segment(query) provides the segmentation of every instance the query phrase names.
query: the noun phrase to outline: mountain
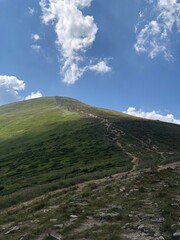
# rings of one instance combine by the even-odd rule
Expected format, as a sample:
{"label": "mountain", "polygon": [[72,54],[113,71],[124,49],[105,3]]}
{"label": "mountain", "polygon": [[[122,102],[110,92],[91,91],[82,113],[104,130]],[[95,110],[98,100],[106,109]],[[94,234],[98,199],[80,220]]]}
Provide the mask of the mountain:
{"label": "mountain", "polygon": [[[66,235],[65,239],[121,239],[120,235],[116,235],[117,229],[126,225],[125,219],[133,217],[140,222],[136,229],[142,233],[146,234],[144,222],[138,220],[138,214],[132,212],[140,208],[138,204],[143,198],[142,204],[150,204],[163,199],[170,203],[168,195],[174,194],[177,199],[178,169],[180,164],[180,126],[166,123],[138,118],[114,111],[93,107],[73,99],[62,97],[45,97],[11,104],[0,107],[0,206],[2,219],[0,219],[0,239],[62,239]],[[145,224],[149,218],[154,225],[168,226],[173,224],[178,219],[178,215],[173,212],[175,216],[173,221],[169,220],[170,210],[166,207],[167,213],[160,217],[160,208],[156,209],[157,219],[155,217],[154,209],[149,208],[154,216],[145,218]],[[90,234],[89,229],[103,225],[102,223],[108,223],[102,234]],[[89,237],[83,235],[83,226],[80,231],[76,224],[83,224],[83,219],[90,216],[85,228]],[[58,211],[64,212],[58,230],[51,227],[56,225]],[[154,196],[149,200],[150,193],[154,188],[160,193],[156,201]],[[177,228],[164,231],[167,238],[176,233]],[[74,225],[76,236],[68,234],[68,229]],[[115,197],[111,204],[110,196],[117,195],[117,191],[122,192],[121,197]],[[70,224],[62,229],[70,215]],[[133,239],[131,235],[125,234],[123,239]],[[89,207],[96,198],[95,209]],[[164,192],[163,186],[168,184],[169,190]],[[51,212],[52,214],[42,217],[43,212]],[[124,214],[118,212],[123,212],[121,204],[126,205]],[[28,227],[32,220],[32,232]],[[111,232],[111,227],[114,232],[108,236],[107,231]],[[176,208],[177,201],[173,200],[174,208]],[[101,205],[106,206],[106,210],[101,210]],[[59,201],[64,204],[58,209]],[[78,207],[73,205],[73,201],[78,203]],[[92,217],[90,210],[95,212]],[[84,197],[86,201],[78,199]],[[26,224],[19,224],[23,220]],[[152,239],[147,237],[138,239]],[[130,232],[136,235],[131,228]],[[82,218],[77,218],[80,213]],[[94,194],[94,200],[90,197]],[[107,205],[111,206],[108,211]],[[102,200],[107,197],[107,201]],[[117,225],[120,221],[122,225]],[[39,220],[41,224],[37,225]],[[64,232],[61,238],[62,230]]]}

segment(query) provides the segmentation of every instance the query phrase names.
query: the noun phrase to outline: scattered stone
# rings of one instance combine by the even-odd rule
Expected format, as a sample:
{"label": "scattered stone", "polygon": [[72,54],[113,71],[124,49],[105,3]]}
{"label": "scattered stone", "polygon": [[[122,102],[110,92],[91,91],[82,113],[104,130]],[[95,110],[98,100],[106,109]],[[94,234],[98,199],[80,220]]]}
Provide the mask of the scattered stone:
{"label": "scattered stone", "polygon": [[78,216],[76,215],[70,215],[71,218],[78,218]]}
{"label": "scattered stone", "polygon": [[50,209],[43,209],[43,211],[42,209],[43,213],[48,213]]}
{"label": "scattered stone", "polygon": [[24,238],[24,236],[22,236],[18,239],[21,240],[25,239]]}
{"label": "scattered stone", "polygon": [[87,203],[76,203],[76,205],[81,206],[89,206],[89,204]]}
{"label": "scattered stone", "polygon": [[175,207],[180,208],[180,205],[178,203],[174,203],[170,205],[173,207]]}
{"label": "scattered stone", "polygon": [[56,239],[57,240],[62,240],[63,238],[64,237],[60,234],[56,232],[52,232],[51,231],[50,236]]}
{"label": "scattered stone", "polygon": [[180,239],[180,230],[177,230],[173,235],[174,238],[179,239]]}
{"label": "scattered stone", "polygon": [[58,224],[53,226],[55,227],[53,228],[58,228],[62,229],[64,226],[64,224]]}
{"label": "scattered stone", "polygon": [[50,222],[57,222],[58,219],[50,219]]}
{"label": "scattered stone", "polygon": [[123,206],[119,205],[112,204],[108,206],[112,209],[117,209],[122,210],[122,207]]}
{"label": "scattered stone", "polygon": [[154,235],[154,237],[157,237],[155,238],[160,237],[160,233],[159,232],[155,232]]}
{"label": "scattered stone", "polygon": [[59,207],[59,205],[54,205],[56,206],[50,206],[47,208],[52,209],[58,209]]}
{"label": "scattered stone", "polygon": [[124,186],[119,189],[120,192],[124,192],[126,188]]}
{"label": "scattered stone", "polygon": [[138,226],[138,230],[142,230],[140,231],[144,230],[145,227],[144,224],[142,224]]}
{"label": "scattered stone", "polygon": [[19,230],[19,226],[15,226],[11,228],[4,234],[7,235],[8,234],[16,231]]}
{"label": "scattered stone", "polygon": [[131,189],[129,192],[129,193],[138,192],[140,190],[138,189]]}
{"label": "scattered stone", "polygon": [[166,220],[162,217],[157,218],[151,219],[151,222],[158,223],[162,223]]}
{"label": "scattered stone", "polygon": [[157,238],[155,239],[157,240],[164,240],[166,239],[162,236],[161,236]]}
{"label": "scattered stone", "polygon": [[118,213],[107,213],[101,212],[97,214],[96,213],[95,218],[102,221],[108,221],[115,218],[115,219],[119,217],[121,215]]}

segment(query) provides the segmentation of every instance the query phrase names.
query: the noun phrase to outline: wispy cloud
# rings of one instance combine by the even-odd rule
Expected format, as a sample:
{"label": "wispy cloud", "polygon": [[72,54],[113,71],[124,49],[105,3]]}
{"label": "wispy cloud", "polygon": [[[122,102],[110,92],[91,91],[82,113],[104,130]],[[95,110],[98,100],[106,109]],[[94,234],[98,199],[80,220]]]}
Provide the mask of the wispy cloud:
{"label": "wispy cloud", "polygon": [[31,37],[34,41],[36,41],[40,40],[40,36],[37,34],[32,34]]}
{"label": "wispy cloud", "polygon": [[33,16],[35,13],[35,9],[30,7],[28,9],[30,15]]}
{"label": "wispy cloud", "polygon": [[39,91],[35,92],[33,92],[29,95],[25,97],[25,100],[28,100],[37,98],[41,98],[43,96],[41,92]]}
{"label": "wispy cloud", "polygon": [[153,59],[159,54],[163,55],[165,59],[169,61],[173,60],[173,56],[171,52],[171,35],[175,30],[178,34],[180,31],[180,2],[177,0],[157,0],[153,1],[149,0],[149,8],[144,12],[140,12],[139,17],[138,23],[135,28],[137,35],[137,40],[134,46],[136,51],[139,53],[147,53],[149,57]]}
{"label": "wispy cloud", "polygon": [[145,112],[141,110],[137,110],[137,109],[133,107],[129,107],[124,113],[134,116],[143,118],[148,119],[155,120],[159,120],[165,122],[171,123],[180,124],[180,120],[176,119],[175,118],[173,114],[169,114],[165,115],[160,114],[158,111]]}
{"label": "wispy cloud", "polygon": [[19,80],[18,78],[14,76],[0,75],[0,105],[1,105],[12,102],[20,100],[22,100],[22,98],[19,94],[19,92],[25,89],[25,82],[23,80]]}
{"label": "wispy cloud", "polygon": [[32,50],[33,50],[38,53],[40,52],[41,48],[41,46],[39,45],[31,45]]}
{"label": "wispy cloud", "polygon": [[94,70],[89,64],[85,56],[86,51],[90,48],[95,40],[98,29],[94,21],[93,16],[84,16],[82,10],[86,8],[90,7],[92,0],[40,0],[40,6],[43,12],[42,19],[45,24],[53,23],[55,27],[55,31],[57,35],[57,39],[56,43],[58,47],[60,53],[61,63],[61,73],[63,77],[63,81],[69,84],[73,84],[82,76],[85,71],[90,70]]}

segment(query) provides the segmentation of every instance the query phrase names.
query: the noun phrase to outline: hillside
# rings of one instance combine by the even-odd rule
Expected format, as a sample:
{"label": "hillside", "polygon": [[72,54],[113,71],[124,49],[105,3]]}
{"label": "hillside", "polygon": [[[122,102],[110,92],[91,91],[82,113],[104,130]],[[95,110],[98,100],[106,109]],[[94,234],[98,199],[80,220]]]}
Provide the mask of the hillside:
{"label": "hillside", "polygon": [[[145,226],[138,227],[146,223],[148,219],[152,220],[157,216],[162,219],[159,223],[151,221],[151,225],[158,225],[156,233],[164,233],[167,239],[172,237],[179,227],[170,228],[179,218],[175,208],[179,205],[178,191],[180,152],[180,126],[156,121],[152,121],[133,117],[114,111],[92,107],[73,99],[61,97],[48,97],[6,105],[0,107],[0,205],[1,217],[0,239],[19,239],[24,240],[31,239],[112,239],[134,239],[126,233],[133,231],[133,222],[132,229],[124,233],[127,226],[123,228],[130,219],[136,222],[138,215],[137,210],[145,204],[158,203],[158,207],[143,207],[146,214],[155,214],[144,221],[143,217],[139,217],[139,224],[135,230],[145,233]],[[166,209],[168,213],[161,215],[161,209],[167,204]],[[94,234],[87,225],[95,227]],[[116,194],[122,188],[121,197]],[[169,206],[175,203],[171,213]],[[80,225],[85,225],[84,229],[78,230]],[[59,225],[56,230],[52,230],[54,225]],[[97,227],[103,230],[98,235]],[[121,235],[116,232],[122,227]],[[59,234],[59,238],[53,237],[53,231],[55,235]],[[169,218],[173,211],[174,219]],[[159,195],[152,192],[159,190]],[[107,231],[114,232],[108,236]],[[66,228],[59,226],[67,224]],[[141,239],[156,239],[147,237]],[[20,224],[23,220],[27,224]],[[100,212],[105,214],[99,217]],[[32,220],[32,229],[29,225]],[[85,220],[91,223],[84,224]],[[164,231],[166,224],[168,229]],[[143,202],[140,207],[139,201]],[[111,215],[112,211],[116,215]]]}

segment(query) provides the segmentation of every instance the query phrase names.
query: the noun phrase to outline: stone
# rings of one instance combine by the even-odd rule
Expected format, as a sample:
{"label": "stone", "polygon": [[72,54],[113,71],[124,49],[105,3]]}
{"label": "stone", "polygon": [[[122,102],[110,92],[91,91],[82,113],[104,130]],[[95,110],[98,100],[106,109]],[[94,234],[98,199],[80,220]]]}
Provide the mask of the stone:
{"label": "stone", "polygon": [[19,230],[19,226],[15,226],[11,228],[4,234],[6,235],[15,231]]}
{"label": "stone", "polygon": [[151,222],[158,223],[162,223],[166,220],[162,217],[158,217],[160,218],[155,218],[151,219]]}
{"label": "stone", "polygon": [[53,226],[55,227],[53,228],[58,228],[62,229],[64,226],[64,224],[57,224]]}
{"label": "stone", "polygon": [[55,206],[50,206],[47,208],[52,209],[58,209],[59,207],[59,205],[53,205]]}
{"label": "stone", "polygon": [[50,222],[57,222],[58,219],[50,219]]}
{"label": "stone", "polygon": [[164,240],[166,239],[162,236],[161,236],[157,238],[155,239],[157,240]]}
{"label": "stone", "polygon": [[144,224],[142,224],[138,226],[138,230],[143,230],[145,228]]}
{"label": "stone", "polygon": [[111,220],[111,219],[119,217],[121,215],[118,213],[107,213],[101,212],[97,214],[96,213],[95,218],[97,218],[99,220],[104,221],[102,220],[106,221]]}
{"label": "stone", "polygon": [[180,237],[180,230],[177,230],[173,235],[174,238],[179,239]]}
{"label": "stone", "polygon": [[119,189],[120,192],[124,192],[125,191],[125,187],[124,186]]}
{"label": "stone", "polygon": [[60,234],[56,232],[52,232],[51,231],[50,236],[56,239],[57,240],[62,240],[63,238],[64,237]]}
{"label": "stone", "polygon": [[70,215],[71,218],[78,218],[78,216],[76,215]]}

